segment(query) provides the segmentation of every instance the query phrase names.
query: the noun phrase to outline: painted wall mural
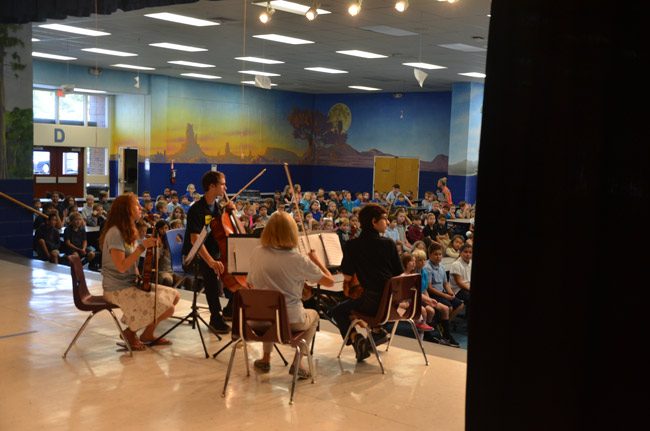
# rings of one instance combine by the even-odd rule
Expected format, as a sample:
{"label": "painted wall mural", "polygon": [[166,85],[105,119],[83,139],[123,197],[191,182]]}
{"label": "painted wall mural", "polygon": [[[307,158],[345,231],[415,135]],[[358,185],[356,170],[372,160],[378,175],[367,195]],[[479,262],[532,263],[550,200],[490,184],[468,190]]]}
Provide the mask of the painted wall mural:
{"label": "painted wall mural", "polygon": [[[117,99],[113,154],[122,146],[139,147],[141,158],[149,157],[152,163],[167,163],[172,160],[179,163],[255,164],[279,164],[285,162],[296,164],[371,168],[375,155],[389,155],[420,158],[422,171],[447,172],[451,93],[371,94],[313,95],[216,84],[154,76],[151,80],[151,96],[132,95]],[[148,116],[151,120],[147,131]]]}

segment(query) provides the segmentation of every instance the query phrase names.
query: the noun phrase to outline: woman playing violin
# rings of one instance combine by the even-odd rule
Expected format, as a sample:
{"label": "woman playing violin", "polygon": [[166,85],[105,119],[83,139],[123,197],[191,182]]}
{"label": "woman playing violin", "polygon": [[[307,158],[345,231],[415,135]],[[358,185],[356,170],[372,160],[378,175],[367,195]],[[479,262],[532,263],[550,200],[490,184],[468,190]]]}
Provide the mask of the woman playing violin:
{"label": "woman playing violin", "polygon": [[[159,322],[171,316],[174,311],[174,306],[181,297],[176,290],[163,286],[158,286],[147,292],[136,287],[135,283],[137,272],[136,266],[141,255],[146,249],[157,246],[157,238],[148,238],[139,242],[135,223],[141,216],[140,206],[136,196],[132,193],[127,193],[116,198],[113,203],[99,240],[102,253],[103,296],[108,301],[119,306],[123,313],[122,322],[128,326],[123,333],[133,350],[145,350],[145,344],[155,340],[154,331]],[[156,344],[171,344],[167,339],[161,339]],[[136,332],[144,328],[139,338]],[[154,318],[154,308],[157,314]]]}
{"label": "woman playing violin", "polygon": [[[204,227],[216,219],[217,223],[221,223],[222,211],[216,201],[217,197],[224,196],[226,192],[226,178],[223,173],[215,171],[207,171],[201,179],[204,194],[202,198],[191,206],[186,216],[186,232],[183,247],[183,255],[187,255]],[[208,235],[204,243],[199,250],[199,270],[203,280],[206,298],[211,314],[210,325],[216,333],[226,333],[230,332],[230,327],[225,321],[222,315],[222,309],[219,298],[222,289],[219,277],[225,270],[223,263],[219,260],[220,254],[219,244],[213,235]],[[231,211],[234,207],[231,201],[228,205]]]}
{"label": "woman playing violin", "polygon": [[[292,331],[298,331],[307,330],[305,334],[308,350],[316,330],[319,319],[318,313],[312,309],[304,309],[302,301],[302,294],[305,281],[317,282],[325,286],[333,286],[334,280],[330,272],[319,259],[313,250],[309,253],[308,257],[301,255],[297,250],[299,242],[297,225],[290,214],[286,212],[275,212],[270,218],[262,232],[261,239],[261,245],[254,249],[250,261],[251,269],[247,278],[250,287],[280,291],[285,296],[288,316]],[[265,372],[270,369],[270,355],[273,343],[264,343],[262,359],[254,361],[255,367]],[[308,369],[298,364],[294,363],[290,369],[291,374],[298,372],[298,377],[302,379],[310,377]]]}

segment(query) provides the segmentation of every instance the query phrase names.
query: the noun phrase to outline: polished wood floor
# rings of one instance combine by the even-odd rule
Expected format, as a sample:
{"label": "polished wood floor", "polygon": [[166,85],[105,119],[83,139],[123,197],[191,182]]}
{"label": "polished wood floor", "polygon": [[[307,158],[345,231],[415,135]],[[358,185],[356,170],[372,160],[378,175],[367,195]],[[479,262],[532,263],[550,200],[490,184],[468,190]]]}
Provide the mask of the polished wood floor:
{"label": "polished wood floor", "polygon": [[[0,306],[0,430],[154,430],[193,429],[336,430],[463,430],[467,351],[428,343],[424,345],[431,365],[426,366],[414,340],[398,337],[389,351],[381,353],[387,370],[383,376],[374,357],[357,365],[351,348],[345,348],[340,361],[336,357],[341,340],[329,322],[324,322],[316,340],[315,361],[317,372],[316,383],[298,382],[294,404],[289,406],[290,375],[277,355],[273,356],[271,373],[247,375],[242,352],[238,352],[227,396],[221,396],[230,348],[215,358],[205,359],[198,332],[184,325],[170,333],[173,345],[150,348],[131,357],[118,350],[116,329],[109,315],[103,311],[94,318],[66,359],[61,355],[87,316],[75,308],[72,298],[69,268],[0,255],[0,266],[2,299]],[[101,275],[87,272],[86,277],[92,292],[101,292]],[[212,354],[228,342],[209,335],[207,341],[208,351]],[[190,302],[184,298],[176,311],[178,315],[186,315]],[[260,356],[261,345],[251,344],[251,360]],[[282,349],[288,358],[292,355],[289,349]]]}

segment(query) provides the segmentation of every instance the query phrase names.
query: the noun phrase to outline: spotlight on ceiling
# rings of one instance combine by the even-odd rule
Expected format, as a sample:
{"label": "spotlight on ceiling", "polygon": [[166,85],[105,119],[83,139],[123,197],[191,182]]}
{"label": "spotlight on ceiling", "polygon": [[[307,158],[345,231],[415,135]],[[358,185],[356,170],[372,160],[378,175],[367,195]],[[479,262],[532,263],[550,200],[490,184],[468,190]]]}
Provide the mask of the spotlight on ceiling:
{"label": "spotlight on ceiling", "polygon": [[305,16],[309,21],[313,21],[318,15],[318,6],[319,6],[316,1],[312,1],[312,6],[306,11]]}
{"label": "spotlight on ceiling", "polygon": [[352,16],[356,16],[360,12],[362,5],[362,1],[364,0],[356,0],[350,4],[348,8],[348,13]]}
{"label": "spotlight on ceiling", "polygon": [[268,1],[267,4],[266,11],[262,12],[259,17],[259,20],[264,24],[268,23],[271,19],[272,16],[275,12],[275,8],[274,10],[271,6],[270,1]]}
{"label": "spotlight on ceiling", "polygon": [[394,7],[395,7],[396,10],[401,13],[407,10],[409,6],[409,0],[400,0],[396,2]]}

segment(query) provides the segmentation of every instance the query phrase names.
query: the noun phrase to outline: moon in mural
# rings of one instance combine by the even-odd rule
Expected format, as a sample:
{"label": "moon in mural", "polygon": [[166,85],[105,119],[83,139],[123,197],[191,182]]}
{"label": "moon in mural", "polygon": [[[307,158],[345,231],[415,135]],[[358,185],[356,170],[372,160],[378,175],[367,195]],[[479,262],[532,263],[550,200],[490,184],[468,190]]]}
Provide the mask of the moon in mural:
{"label": "moon in mural", "polygon": [[347,131],[351,124],[351,112],[349,108],[345,104],[341,103],[337,103],[331,107],[328,113],[328,121],[332,125],[334,129],[339,131],[339,133],[343,133]]}

